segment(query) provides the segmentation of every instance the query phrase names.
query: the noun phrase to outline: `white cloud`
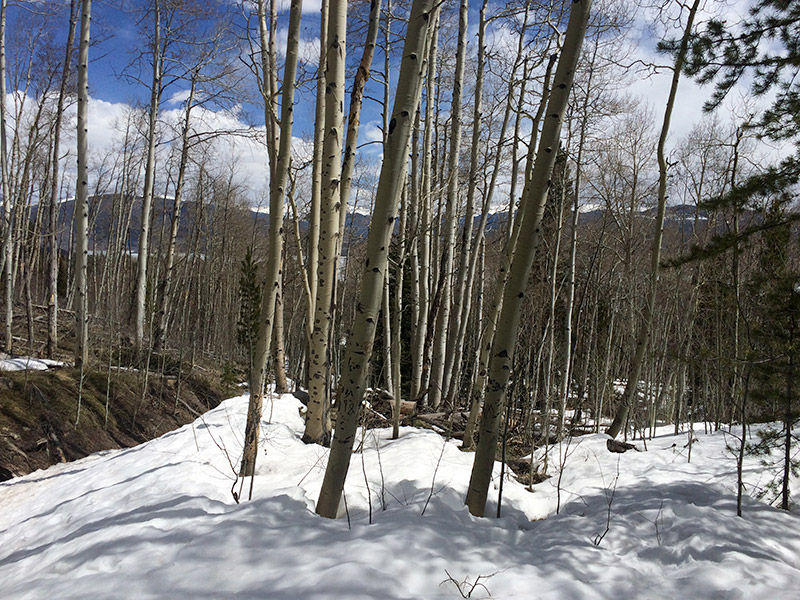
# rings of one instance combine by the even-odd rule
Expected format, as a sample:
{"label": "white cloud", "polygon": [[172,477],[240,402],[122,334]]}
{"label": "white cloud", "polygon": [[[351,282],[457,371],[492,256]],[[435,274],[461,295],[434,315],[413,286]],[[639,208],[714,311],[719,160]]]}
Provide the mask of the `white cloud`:
{"label": "white cloud", "polygon": [[175,92],[170,97],[166,102],[169,105],[179,105],[185,102],[189,97],[191,91],[187,89]]}
{"label": "white cloud", "polygon": [[[303,0],[302,10],[302,14],[319,14],[321,7],[321,0]],[[291,0],[278,0],[277,9],[279,14],[282,13],[288,13],[291,4]],[[248,2],[250,10],[255,13],[257,9],[257,5],[255,1]]]}
{"label": "white cloud", "polygon": [[[316,65],[319,61],[320,51],[320,41],[318,37],[314,37],[309,39],[301,37],[299,41],[298,53],[300,62]],[[284,58],[288,41],[288,30],[284,28],[278,30],[276,43],[279,57]]]}

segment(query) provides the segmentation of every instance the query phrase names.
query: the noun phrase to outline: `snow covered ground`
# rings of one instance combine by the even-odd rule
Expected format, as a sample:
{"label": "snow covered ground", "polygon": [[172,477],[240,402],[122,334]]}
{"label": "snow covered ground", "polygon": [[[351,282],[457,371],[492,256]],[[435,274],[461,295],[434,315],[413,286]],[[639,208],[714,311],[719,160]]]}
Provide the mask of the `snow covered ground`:
{"label": "snow covered ground", "polygon": [[59,361],[20,356],[18,357],[12,357],[0,352],[0,371],[42,370],[46,370],[52,367],[57,367],[64,366],[65,363]]}
{"label": "snow covered ground", "polygon": [[[404,428],[400,440],[390,441],[387,429],[366,432],[364,452],[353,456],[346,494],[349,519],[324,520],[313,513],[326,461],[326,449],[300,443],[299,401],[288,395],[274,400],[271,422],[263,427],[263,445],[252,501],[234,502],[231,489],[241,448],[247,397],[230,399],[194,423],[141,446],[96,455],[0,484],[0,598],[138,598],[277,598],[352,599],[459,598],[471,592],[471,598],[580,599],[797,598],[800,587],[800,518],[746,498],[744,519],[735,516],[735,461],[722,434],[698,436],[687,465],[686,437],[661,436],[649,442],[647,451],[609,454],[604,435],[582,437],[549,451],[551,477],[531,493],[513,480],[505,483],[502,518],[473,519],[462,505],[473,457],[430,431]],[[748,481],[764,481],[765,470],[754,457],[748,465]],[[560,513],[554,513],[558,500],[560,474]],[[493,499],[486,514],[497,510]]]}

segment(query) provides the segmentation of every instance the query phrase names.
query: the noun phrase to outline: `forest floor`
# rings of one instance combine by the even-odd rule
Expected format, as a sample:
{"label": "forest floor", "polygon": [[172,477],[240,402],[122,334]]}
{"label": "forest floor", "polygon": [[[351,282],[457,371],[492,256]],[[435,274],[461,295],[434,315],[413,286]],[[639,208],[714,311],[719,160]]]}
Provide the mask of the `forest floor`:
{"label": "forest floor", "polygon": [[[507,473],[504,480],[501,518],[496,518],[501,470],[497,463],[485,518],[472,517],[463,505],[473,456],[433,431],[403,426],[399,440],[390,440],[391,429],[363,430],[352,460],[339,520],[324,520],[313,513],[329,450],[320,446],[303,444],[300,403],[289,394],[266,400],[257,473],[252,482],[236,480],[248,399],[246,395],[225,401],[190,424],[134,448],[99,453],[0,484],[0,577],[3,599],[72,598],[277,598],[296,599],[515,598],[564,599],[796,598],[800,583],[800,516],[769,506],[780,469],[780,455],[745,456],[743,517],[736,517],[736,430],[710,432],[702,423],[676,437],[671,428],[660,428],[651,441],[635,440],[638,451],[610,454],[605,434],[584,435],[537,451],[533,461],[552,476],[529,489]],[[792,493],[800,493],[800,482],[792,478]]]}
{"label": "forest floor", "polygon": [[[142,373],[135,370],[96,368],[86,373],[81,389],[79,371],[73,368],[17,358],[3,360],[0,366],[0,481],[23,475],[58,463],[73,461],[98,451],[130,447],[155,438],[194,420],[200,415],[217,406],[230,392],[220,382],[218,373],[199,368],[185,369],[181,377],[180,401],[177,394],[178,378],[175,374],[162,376],[160,372],[149,374],[145,394]],[[80,414],[78,418],[79,387],[81,393]]]}

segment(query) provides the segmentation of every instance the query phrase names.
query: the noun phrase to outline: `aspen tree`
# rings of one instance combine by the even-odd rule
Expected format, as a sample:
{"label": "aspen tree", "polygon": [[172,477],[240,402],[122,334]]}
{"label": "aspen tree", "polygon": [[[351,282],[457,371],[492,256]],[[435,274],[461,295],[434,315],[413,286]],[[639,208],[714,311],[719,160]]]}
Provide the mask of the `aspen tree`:
{"label": "aspen tree", "polygon": [[[526,203],[521,203],[517,212],[510,225],[501,271],[500,283],[495,289],[486,320],[480,334],[478,358],[476,365],[476,373],[470,400],[470,410],[464,433],[464,448],[469,450],[473,445],[474,430],[477,425],[481,407],[481,403],[488,378],[488,369],[491,349],[503,300],[503,290],[508,277],[510,262],[515,250],[520,234],[521,224],[527,208]],[[522,197],[527,197],[530,185],[530,175],[536,154],[538,135],[538,128],[544,116],[550,94],[550,82],[556,59],[558,55],[555,53],[550,56],[545,74],[540,103],[532,124],[532,132],[528,147],[525,171],[525,184]]]}
{"label": "aspen tree", "polygon": [[320,215],[321,206],[323,149],[325,126],[326,92],[326,76],[325,72],[326,66],[328,26],[329,18],[329,0],[320,0],[320,52],[316,85],[316,98],[312,160],[312,187],[310,211],[309,218],[307,263],[306,267],[308,282],[308,294],[306,306],[307,332],[307,351],[310,355],[314,325],[318,278]]}
{"label": "aspen tree", "polygon": [[374,339],[388,259],[389,243],[394,226],[397,204],[406,175],[409,142],[419,101],[426,42],[430,28],[437,18],[433,0],[413,0],[392,114],[384,150],[384,155],[367,244],[367,254],[352,333],[347,344],[337,399],[338,408],[336,429],[316,510],[322,516],[334,519],[337,515],[352,452]]}
{"label": "aspen tree", "polygon": [[661,253],[666,205],[668,168],[665,153],[665,148],[680,77],[688,52],[694,21],[699,5],[699,0],[695,0],[689,9],[687,21],[673,68],[673,74],[657,148],[657,157],[659,169],[657,213],[654,228],[654,235],[651,248],[650,274],[645,303],[636,338],[635,352],[631,360],[622,403],[606,433],[614,438],[619,434],[626,422],[631,408],[637,396],[638,385],[646,350],[649,344],[655,306],[655,298],[658,287]]}
{"label": "aspen tree", "polygon": [[[252,358],[249,382],[250,394],[240,477],[254,477],[264,391],[274,324],[276,305],[281,288],[282,264],[284,203],[290,163],[292,134],[295,84],[298,54],[302,6],[302,0],[292,0],[290,7],[290,16],[283,81],[279,143],[273,175],[270,182],[270,213],[269,238],[270,248],[258,332]],[[266,25],[265,0],[258,0],[259,24],[263,41]],[[265,101],[265,118],[267,122],[271,117],[271,106]],[[268,52],[262,42],[262,53]]]}
{"label": "aspen tree", "polygon": [[325,112],[321,180],[319,244],[318,263],[310,267],[317,269],[317,283],[312,337],[309,352],[309,397],[307,418],[303,441],[328,445],[330,439],[330,397],[332,349],[329,341],[333,330],[333,317],[335,310],[335,284],[339,245],[340,212],[344,210],[341,197],[342,153],[344,118],[346,39],[347,0],[330,0],[328,16],[327,45],[325,56]]}
{"label": "aspen tree", "polygon": [[162,47],[161,0],[153,0],[153,43],[151,95],[148,116],[147,141],[147,152],[141,216],[141,227],[138,250],[135,296],[135,343],[137,355],[141,360],[144,345],[147,275],[149,254],[150,226],[154,189],[155,173],[156,131],[159,107],[163,90],[162,79],[162,64],[163,60]]}
{"label": "aspen tree", "polygon": [[7,115],[6,100],[6,46],[5,41],[7,0],[0,0],[0,179],[2,184],[3,206],[3,237],[2,260],[4,273],[5,325],[4,351],[8,353],[12,352],[13,291],[13,207],[8,178],[9,177],[7,159],[8,155],[7,144],[6,119]]}
{"label": "aspen tree", "polygon": [[[471,145],[466,217],[462,240],[458,282],[455,288],[453,321],[448,348],[446,373],[454,373],[446,390],[448,403],[454,407],[459,388],[458,380],[460,376],[462,355],[469,317],[472,307],[472,291],[479,254],[479,249],[484,238],[494,191],[501,168],[502,153],[515,95],[515,81],[519,65],[528,63],[523,57],[525,37],[528,21],[528,10],[526,9],[518,41],[517,52],[507,87],[507,100],[499,134],[499,142],[489,183],[482,202],[481,215],[474,242],[471,238],[473,205],[478,183],[478,156],[480,143],[482,107],[482,95],[485,61],[486,8],[489,3],[485,0],[479,14],[478,43],[478,63],[475,87],[475,96],[473,116],[473,132]],[[526,73],[524,69],[519,93],[520,103],[524,98],[526,83]],[[464,438],[465,447],[471,447],[471,435]],[[516,163],[512,162],[512,177],[517,170]],[[516,134],[512,141],[516,147]],[[514,197],[514,184],[510,197]]]}
{"label": "aspen tree", "polygon": [[58,196],[60,142],[61,125],[63,117],[64,106],[67,95],[67,88],[71,67],[75,33],[77,25],[78,11],[78,0],[71,0],[68,33],[56,110],[55,121],[53,127],[53,142],[51,163],[50,188],[48,210],[48,244],[49,248],[48,291],[47,307],[48,311],[48,330],[46,350],[47,357],[52,359],[58,343],[58,291],[57,287],[59,260],[58,235],[57,231],[59,210]]}
{"label": "aspen tree", "polygon": [[426,393],[430,371],[430,355],[425,351],[430,341],[429,331],[432,324],[431,317],[434,312],[430,290],[433,289],[431,264],[432,258],[432,215],[433,171],[432,167],[436,69],[436,60],[438,41],[438,13],[437,13],[428,52],[425,88],[425,125],[422,144],[422,170],[420,178],[420,196],[418,200],[420,217],[419,224],[419,264],[420,274],[418,280],[417,297],[420,304],[419,313],[419,320],[416,324],[412,344],[412,374],[411,399],[427,404]]}
{"label": "aspen tree", "polygon": [[541,220],[548,191],[551,184],[550,178],[556,158],[562,122],[588,22],[591,0],[577,0],[572,4],[563,47],[554,78],[554,86],[549,100],[540,143],[528,188],[522,201],[526,206],[520,227],[527,235],[519,240],[511,261],[508,278],[504,287],[502,303],[489,364],[487,385],[479,438],[466,499],[466,503],[472,515],[483,516],[491,480],[499,432],[499,423],[513,362],[515,343],[520,320],[521,307],[541,230]]}
{"label": "aspen tree", "polygon": [[[440,278],[441,294],[436,319],[436,326],[433,347],[431,378],[429,386],[428,401],[431,407],[435,409],[439,407],[450,375],[446,367],[452,368],[452,362],[447,357],[448,328],[455,324],[450,322],[453,269],[456,240],[456,230],[458,223],[456,208],[458,202],[459,180],[459,159],[462,131],[462,96],[466,55],[469,0],[460,0],[459,9],[459,28],[456,61],[451,102],[451,128],[450,146],[448,158],[448,176],[444,222],[445,236],[443,242]],[[466,217],[471,220],[471,214]],[[460,303],[455,307],[460,309]]]}
{"label": "aspen tree", "polygon": [[172,211],[172,217],[168,243],[166,263],[163,276],[157,288],[157,303],[156,328],[153,334],[153,350],[159,352],[166,330],[168,313],[167,306],[172,285],[176,248],[186,170],[189,156],[189,140],[192,108],[194,104],[199,69],[195,69],[192,76],[189,93],[186,103],[181,134],[181,148]]}
{"label": "aspen tree", "polygon": [[77,150],[77,163],[78,171],[75,210],[77,214],[76,222],[75,283],[76,290],[75,299],[76,337],[75,366],[81,370],[81,382],[88,358],[88,231],[89,225],[88,174],[88,102],[89,98],[88,83],[88,70],[91,12],[91,0],[82,0],[78,65]]}

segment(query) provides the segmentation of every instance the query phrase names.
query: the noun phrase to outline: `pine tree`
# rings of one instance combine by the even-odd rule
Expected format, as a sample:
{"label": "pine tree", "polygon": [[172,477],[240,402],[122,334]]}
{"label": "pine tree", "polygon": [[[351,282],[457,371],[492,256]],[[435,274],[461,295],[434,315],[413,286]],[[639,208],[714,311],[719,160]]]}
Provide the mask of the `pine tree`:
{"label": "pine tree", "polygon": [[[762,0],[750,9],[750,13],[740,24],[734,25],[722,20],[713,19],[707,22],[704,29],[694,35],[685,71],[702,83],[714,82],[716,86],[714,94],[705,107],[707,111],[716,108],[745,76],[752,76],[751,90],[754,95],[762,97],[771,91],[775,94],[771,105],[749,125],[762,137],[775,141],[793,141],[797,148],[795,154],[765,169],[741,184],[727,201],[740,201],[763,189],[781,190],[797,183],[800,178],[800,82],[795,75],[800,64],[800,2],[793,0]],[[663,49],[670,50],[675,48],[675,41],[662,44]]]}
{"label": "pine tree", "polygon": [[765,223],[768,227],[762,236],[763,240],[759,255],[759,266],[749,284],[749,291],[755,307],[755,323],[753,334],[759,355],[753,357],[754,399],[776,406],[783,405],[783,430],[779,432],[766,431],[760,446],[767,449],[780,448],[784,456],[781,483],[781,508],[789,510],[789,477],[798,470],[798,464],[792,458],[792,429],[796,407],[795,371],[800,343],[797,336],[800,331],[800,273],[792,262],[791,250],[798,245],[792,234],[792,227],[785,221],[783,204],[778,200],[771,205],[766,214]]}
{"label": "pine tree", "polygon": [[262,289],[258,282],[258,266],[253,257],[252,247],[248,247],[245,255],[240,264],[239,295],[240,302],[239,317],[237,324],[237,341],[247,349],[249,359],[252,360],[253,348],[258,331],[262,293]]}

